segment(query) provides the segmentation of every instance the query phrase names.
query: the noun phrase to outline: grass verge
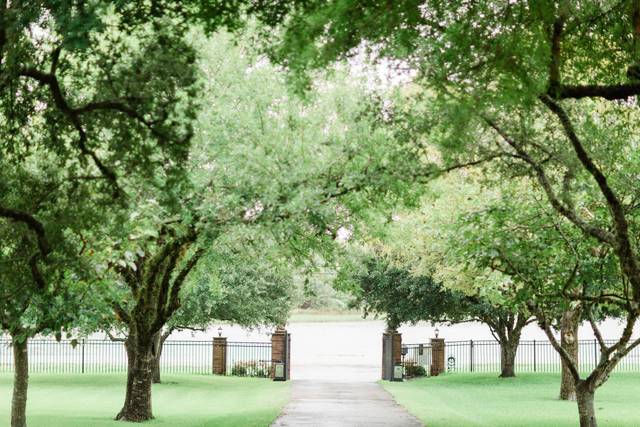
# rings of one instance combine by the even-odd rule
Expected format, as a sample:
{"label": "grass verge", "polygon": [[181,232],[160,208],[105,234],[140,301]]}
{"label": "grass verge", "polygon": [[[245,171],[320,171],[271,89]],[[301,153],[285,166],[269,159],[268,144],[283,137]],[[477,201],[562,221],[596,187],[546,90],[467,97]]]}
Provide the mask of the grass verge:
{"label": "grass verge", "polygon": [[[438,377],[427,378],[398,383],[383,382],[383,386],[393,395],[397,402],[406,408],[430,427],[504,426],[515,427],[558,427],[578,425],[577,403],[557,400],[560,378],[557,374],[523,374],[511,379],[501,379],[492,374],[446,374]],[[640,426],[640,407],[636,401],[640,393],[640,374],[619,374],[613,375],[596,393],[596,413],[599,425],[614,427]]]}
{"label": "grass verge", "polygon": [[[238,427],[265,427],[271,424],[289,398],[289,384],[260,379],[204,376],[177,376],[165,375],[162,383],[153,387],[153,407],[155,419],[143,425],[182,427]],[[28,427],[84,427],[123,426],[122,422],[112,421],[124,399],[125,377],[121,375],[84,375],[63,374],[59,375],[31,375],[28,399]],[[11,376],[3,373],[0,377],[0,425],[8,425],[11,396]]]}

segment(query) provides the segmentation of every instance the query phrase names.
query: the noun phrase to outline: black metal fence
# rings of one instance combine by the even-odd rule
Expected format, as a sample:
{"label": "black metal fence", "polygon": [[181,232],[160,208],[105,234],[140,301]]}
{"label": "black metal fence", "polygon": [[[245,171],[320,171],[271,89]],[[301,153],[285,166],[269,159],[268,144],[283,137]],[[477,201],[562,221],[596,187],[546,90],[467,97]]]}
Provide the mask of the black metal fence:
{"label": "black metal fence", "polygon": [[[501,368],[500,357],[500,346],[498,342],[493,340],[469,340],[467,341],[446,341],[445,346],[445,363],[449,372],[500,372]],[[516,372],[560,372],[561,368],[560,356],[547,340],[526,340],[521,341],[516,353],[515,366]],[[595,367],[600,357],[600,347],[597,340],[579,340],[579,364],[580,370],[588,371]],[[618,364],[616,371],[640,372],[640,348],[636,348],[631,352]],[[605,344],[610,345],[617,341],[606,339]]]}
{"label": "black metal fence", "polygon": [[227,342],[226,347],[226,375],[270,378],[273,364],[271,358],[271,343],[267,342]]}
{"label": "black metal fence", "polygon": [[[124,343],[107,340],[73,340],[33,339],[28,344],[30,373],[114,373],[127,372],[127,358]],[[212,374],[213,352],[213,341],[168,340],[164,344],[160,362],[161,373],[192,374]],[[227,342],[226,375],[269,377],[271,368],[271,342]],[[13,357],[10,339],[0,339],[0,372],[13,371]]]}
{"label": "black metal fence", "polygon": [[432,349],[430,344],[402,344],[402,354],[403,377],[410,378],[429,375],[432,362]]}

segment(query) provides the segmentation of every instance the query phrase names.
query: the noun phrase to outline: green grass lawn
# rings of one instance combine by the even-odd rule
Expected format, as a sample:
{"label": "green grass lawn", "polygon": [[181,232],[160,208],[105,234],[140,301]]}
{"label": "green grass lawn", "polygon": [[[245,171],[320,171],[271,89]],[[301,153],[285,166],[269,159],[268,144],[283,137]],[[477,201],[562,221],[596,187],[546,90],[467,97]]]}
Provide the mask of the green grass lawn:
{"label": "green grass lawn", "polygon": [[[578,425],[577,406],[575,402],[558,401],[557,397],[559,390],[559,375],[549,374],[522,374],[512,379],[500,379],[491,374],[449,374],[437,377],[420,379],[399,383],[384,382],[383,386],[394,396],[398,403],[404,406],[429,427],[501,426],[510,427],[539,426],[557,427]],[[640,395],[640,374],[616,374],[596,392],[596,409],[599,425],[610,427],[633,427],[640,426],[640,405],[637,400]]]}
{"label": "green grass lawn", "polygon": [[[265,427],[270,425],[289,398],[289,384],[261,379],[203,376],[174,376],[166,375],[163,379],[164,383],[153,387],[153,408],[156,419],[144,424],[178,427],[232,426],[255,427]],[[28,423],[30,427],[82,427],[123,426],[122,422],[112,421],[124,399],[124,375],[69,375],[32,375],[28,398]],[[0,376],[0,425],[8,425],[11,396],[11,376],[4,374]]]}
{"label": "green grass lawn", "polygon": [[367,320],[376,320],[373,318],[364,319],[362,313],[363,312],[352,310],[308,309],[299,309],[292,312],[289,318],[289,323],[316,323],[339,322],[353,322]]}

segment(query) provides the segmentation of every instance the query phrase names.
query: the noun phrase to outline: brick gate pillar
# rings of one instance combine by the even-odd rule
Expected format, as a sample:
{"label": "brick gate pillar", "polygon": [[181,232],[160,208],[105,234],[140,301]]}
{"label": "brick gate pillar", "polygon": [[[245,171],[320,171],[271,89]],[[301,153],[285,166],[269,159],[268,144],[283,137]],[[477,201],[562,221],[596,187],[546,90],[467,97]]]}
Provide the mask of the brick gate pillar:
{"label": "brick gate pillar", "polygon": [[212,373],[215,375],[226,375],[227,353],[227,337],[213,337],[213,350]]}
{"label": "brick gate pillar", "polygon": [[430,376],[436,376],[444,372],[445,372],[445,340],[442,338],[433,338],[429,341],[431,342],[432,358],[432,362],[430,372]]}
{"label": "brick gate pillar", "polygon": [[285,328],[279,326],[271,336],[271,358],[272,362],[271,377],[273,380],[275,377],[275,364],[276,362],[285,364],[285,380],[290,380],[290,374],[290,335]]}
{"label": "brick gate pillar", "polygon": [[402,363],[402,335],[395,330],[388,330],[383,333],[382,360],[382,379],[390,381],[393,380],[394,365]]}

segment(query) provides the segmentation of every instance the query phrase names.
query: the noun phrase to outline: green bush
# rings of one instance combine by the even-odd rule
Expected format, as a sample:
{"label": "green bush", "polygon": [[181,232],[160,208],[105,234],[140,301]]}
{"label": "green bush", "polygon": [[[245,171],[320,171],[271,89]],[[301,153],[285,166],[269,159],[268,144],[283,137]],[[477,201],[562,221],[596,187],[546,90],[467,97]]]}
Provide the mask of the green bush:
{"label": "green bush", "polygon": [[237,363],[233,366],[231,371],[231,375],[236,376],[247,376],[247,368],[240,362],[238,363]]}
{"label": "green bush", "polygon": [[235,363],[231,371],[231,375],[236,376],[255,377],[266,378],[270,377],[271,370],[270,366],[260,362],[254,361],[241,361]]}
{"label": "green bush", "polygon": [[426,370],[423,366],[412,363],[408,363],[410,364],[405,364],[405,376],[411,378],[418,377],[422,377],[427,375],[427,371]]}

